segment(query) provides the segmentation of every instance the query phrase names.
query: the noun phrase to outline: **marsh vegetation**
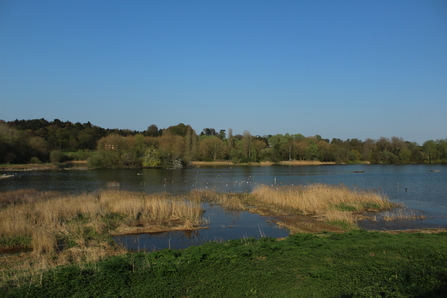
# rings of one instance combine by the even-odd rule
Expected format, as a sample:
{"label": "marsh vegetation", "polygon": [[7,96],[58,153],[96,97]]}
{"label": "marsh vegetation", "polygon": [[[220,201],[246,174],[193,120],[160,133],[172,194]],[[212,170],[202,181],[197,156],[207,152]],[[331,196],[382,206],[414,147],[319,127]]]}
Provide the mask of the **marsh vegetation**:
{"label": "marsh vegetation", "polygon": [[[178,230],[191,230],[206,227],[206,221],[202,216],[201,202],[210,202],[231,210],[247,210],[251,212],[266,213],[277,216],[278,224],[285,226],[292,232],[300,232],[300,220],[292,221],[281,221],[281,217],[305,216],[312,219],[313,232],[321,232],[332,224],[343,222],[345,230],[355,228],[355,222],[361,218],[359,214],[364,211],[379,210],[389,208],[393,205],[384,197],[378,193],[354,190],[341,186],[333,186],[317,184],[304,186],[288,186],[276,187],[260,185],[250,194],[221,193],[208,189],[196,189],[184,195],[172,195],[168,193],[149,194],[116,190],[105,190],[74,195],[64,195],[57,192],[41,192],[33,190],[21,190],[2,193],[0,216],[0,246],[3,251],[14,249],[30,251],[19,254],[7,255],[1,259],[1,281],[3,285],[7,284],[20,286],[24,283],[34,282],[46,271],[60,265],[80,265],[99,261],[108,257],[125,254],[126,250],[112,242],[112,236],[133,233],[142,233]],[[337,227],[337,231],[344,230]]]}

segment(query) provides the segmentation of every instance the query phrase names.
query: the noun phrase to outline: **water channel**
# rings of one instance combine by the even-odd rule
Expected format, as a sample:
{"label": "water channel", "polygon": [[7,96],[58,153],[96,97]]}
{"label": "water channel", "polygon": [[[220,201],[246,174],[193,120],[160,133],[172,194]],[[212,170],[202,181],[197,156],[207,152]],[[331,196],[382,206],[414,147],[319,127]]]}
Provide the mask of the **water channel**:
{"label": "water channel", "polygon": [[[443,165],[331,165],[309,166],[229,166],[191,168],[180,170],[146,169],[94,170],[57,170],[18,172],[0,172],[0,174],[14,174],[14,178],[0,179],[0,192],[19,189],[52,190],[71,193],[89,192],[112,187],[117,189],[153,193],[165,191],[174,194],[182,194],[194,189],[210,188],[220,192],[230,192],[243,193],[250,192],[257,184],[278,185],[303,185],[311,183],[342,184],[352,188],[379,190],[388,196],[391,201],[400,203],[426,217],[422,220],[410,220],[395,222],[363,222],[359,225],[365,229],[391,230],[396,229],[425,228],[447,228],[447,166]],[[259,238],[264,236],[283,237],[287,235],[288,231],[277,227],[271,223],[269,218],[246,212],[228,212],[214,205],[204,204],[205,214],[211,228],[192,232],[173,232],[156,235],[131,235],[123,237],[117,237],[116,241],[132,249],[142,249],[181,248],[202,243],[206,241],[219,241],[247,237]]]}

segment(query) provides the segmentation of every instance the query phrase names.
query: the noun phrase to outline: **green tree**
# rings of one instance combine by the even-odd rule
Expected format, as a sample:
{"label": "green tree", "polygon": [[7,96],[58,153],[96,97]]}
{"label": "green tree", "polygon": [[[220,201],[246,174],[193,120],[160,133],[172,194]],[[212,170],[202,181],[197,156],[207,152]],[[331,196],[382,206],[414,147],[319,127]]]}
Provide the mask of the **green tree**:
{"label": "green tree", "polygon": [[198,139],[196,134],[194,130],[190,127],[188,127],[187,130],[185,137],[185,150],[184,159],[186,163],[197,159],[198,155]]}
{"label": "green tree", "polygon": [[50,161],[53,163],[60,163],[64,161],[65,161],[66,157],[64,153],[58,150],[57,150],[50,152]]}
{"label": "green tree", "polygon": [[160,135],[158,127],[154,124],[153,124],[151,125],[150,125],[146,131],[145,135],[147,136],[156,137]]}
{"label": "green tree", "polygon": [[29,146],[31,150],[31,153],[32,157],[35,157],[42,161],[46,161],[48,158],[48,144],[44,138],[37,136],[33,137],[31,137],[28,141]]}
{"label": "green tree", "polygon": [[432,140],[431,140],[424,142],[424,144],[422,145],[422,149],[425,155],[425,162],[427,162],[429,164],[434,162],[439,156],[439,151],[438,153],[436,142]]}
{"label": "green tree", "polygon": [[142,160],[142,166],[145,167],[153,168],[160,167],[162,163],[160,154],[158,150],[153,148],[148,148],[145,153]]}
{"label": "green tree", "polygon": [[247,162],[248,161],[255,161],[251,159],[256,155],[253,155],[253,149],[252,145],[253,141],[253,138],[248,130],[244,130],[242,142],[242,149],[243,155]]}

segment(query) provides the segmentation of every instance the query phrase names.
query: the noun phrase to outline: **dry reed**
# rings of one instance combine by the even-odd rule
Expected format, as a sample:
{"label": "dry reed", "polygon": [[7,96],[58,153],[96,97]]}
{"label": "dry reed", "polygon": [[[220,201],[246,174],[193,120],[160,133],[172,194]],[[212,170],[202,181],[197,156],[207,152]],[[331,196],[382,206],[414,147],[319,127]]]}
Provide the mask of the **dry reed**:
{"label": "dry reed", "polygon": [[378,193],[359,190],[354,190],[342,185],[336,186],[321,184],[313,184],[304,186],[286,186],[274,187],[262,185],[253,190],[251,196],[254,204],[260,205],[281,210],[289,210],[305,214],[317,215],[322,219],[326,221],[342,221],[350,223],[357,222],[357,217],[352,213],[376,209],[383,209],[390,208],[392,205],[387,198]]}
{"label": "dry reed", "polygon": [[[192,229],[202,222],[201,216],[203,211],[199,203],[175,197],[165,193],[159,194],[149,194],[112,190],[108,190],[97,193],[88,193],[66,196],[50,194],[49,198],[44,198],[46,194],[33,191],[11,192],[7,194],[8,204],[3,205],[0,209],[0,249],[11,248],[32,248],[33,257],[26,261],[18,261],[14,264],[0,268],[0,281],[9,280],[18,285],[25,276],[32,278],[41,271],[59,265],[96,261],[108,256],[123,253],[125,250],[115,245],[110,236],[113,231],[119,229],[131,232],[137,227],[154,227],[162,230],[166,225],[171,229],[178,229],[185,228]],[[12,258],[5,257],[0,263],[4,263]]]}
{"label": "dry reed", "polygon": [[415,220],[427,218],[425,216],[421,215],[417,215],[415,211],[406,209],[399,209],[392,212],[385,212],[382,217],[384,221],[388,221],[407,220]]}
{"label": "dry reed", "polygon": [[[41,200],[6,206],[0,210],[0,238],[8,238],[30,236],[34,239],[49,239],[40,229],[47,231],[70,232],[70,227],[81,219],[86,225],[97,229],[101,234],[105,226],[104,222],[110,214],[118,215],[123,220],[118,224],[125,225],[130,224],[137,220],[142,224],[154,221],[187,221],[193,224],[200,223],[202,210],[199,204],[172,197],[167,194],[160,194],[148,195],[148,194],[109,190],[101,192],[97,195],[91,194],[84,194],[73,196],[60,197],[46,200]],[[41,250],[46,251],[50,250],[48,245],[43,245]],[[40,246],[33,242],[33,247]]]}
{"label": "dry reed", "polygon": [[16,204],[26,202],[31,203],[29,202],[34,202],[45,199],[56,197],[60,195],[57,191],[38,191],[34,189],[22,189],[18,190],[2,192],[0,196],[0,208],[12,204]]}
{"label": "dry reed", "polygon": [[192,201],[197,202],[210,202],[221,205],[223,209],[232,210],[248,210],[247,206],[241,201],[240,195],[236,194],[223,193],[219,193],[214,190],[210,189],[194,189],[188,194],[187,198]]}

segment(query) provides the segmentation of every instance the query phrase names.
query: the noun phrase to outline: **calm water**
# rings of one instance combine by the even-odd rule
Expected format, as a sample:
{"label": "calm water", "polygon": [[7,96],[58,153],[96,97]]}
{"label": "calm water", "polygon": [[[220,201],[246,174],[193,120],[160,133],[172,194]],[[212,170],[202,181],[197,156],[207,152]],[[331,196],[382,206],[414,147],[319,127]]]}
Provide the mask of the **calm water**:
{"label": "calm water", "polygon": [[[344,184],[352,188],[371,189],[379,189],[393,201],[402,203],[428,218],[422,220],[386,223],[382,222],[365,222],[360,225],[367,229],[447,228],[447,166],[443,165],[323,165],[321,166],[305,166],[207,167],[178,170],[144,169],[108,170],[91,170],[85,171],[71,170],[16,172],[16,178],[0,179],[0,196],[2,191],[29,188],[41,190],[54,190],[75,193],[112,188],[151,193],[166,191],[175,194],[181,194],[196,188],[210,188],[220,192],[250,192],[257,184],[278,185],[303,185],[311,183]],[[163,247],[179,248],[196,243],[212,240],[224,240],[234,238],[270,236],[275,237],[283,237],[288,232],[268,223],[268,219],[248,212],[228,213],[218,208],[207,205],[204,216],[209,218],[211,229],[202,230],[188,234],[182,232],[165,234],[154,236],[145,235],[133,236],[116,240],[126,244],[134,243],[134,248],[144,248],[151,249]],[[357,174],[353,171],[365,171]],[[8,175],[12,172],[0,172]],[[430,172],[437,169],[441,172]]]}

